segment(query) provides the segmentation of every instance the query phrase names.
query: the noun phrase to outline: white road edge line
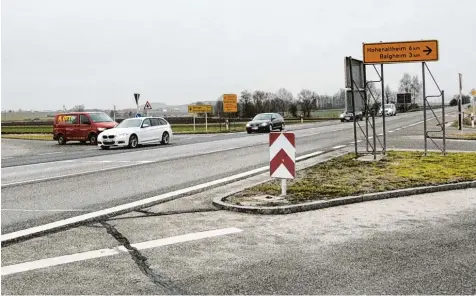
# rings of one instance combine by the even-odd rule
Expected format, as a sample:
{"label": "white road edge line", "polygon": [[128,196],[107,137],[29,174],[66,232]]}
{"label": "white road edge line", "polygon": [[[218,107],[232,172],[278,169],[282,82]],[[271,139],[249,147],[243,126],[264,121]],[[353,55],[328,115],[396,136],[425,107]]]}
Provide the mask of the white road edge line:
{"label": "white road edge line", "polygon": [[37,209],[6,209],[2,208],[1,211],[9,211],[28,212],[87,212],[87,210],[71,209],[47,209],[43,210]]}
{"label": "white road edge line", "polygon": [[[205,183],[182,189],[144,199],[110,208],[89,213],[58,221],[1,235],[1,241],[2,243],[25,237],[68,227],[69,226],[117,215],[129,212],[135,210],[165,202],[198,192],[208,188],[214,187],[236,181],[268,171],[270,166],[266,166],[260,168]],[[295,158],[299,161],[317,156],[326,152],[327,151],[318,151]]]}
{"label": "white road edge line", "polygon": [[[6,266],[1,266],[1,276],[6,275],[24,272],[39,269],[60,265],[81,261],[104,257],[115,255],[129,252],[124,246],[119,246],[113,248],[101,249],[68,255],[43,259]],[[154,240],[133,244],[131,246],[141,250],[181,243],[191,241],[220,236],[242,232],[242,229],[232,227],[228,228],[193,233]]]}
{"label": "white road edge line", "polygon": [[338,145],[340,146],[335,146],[331,148],[333,149],[338,149],[346,147],[348,145]]}

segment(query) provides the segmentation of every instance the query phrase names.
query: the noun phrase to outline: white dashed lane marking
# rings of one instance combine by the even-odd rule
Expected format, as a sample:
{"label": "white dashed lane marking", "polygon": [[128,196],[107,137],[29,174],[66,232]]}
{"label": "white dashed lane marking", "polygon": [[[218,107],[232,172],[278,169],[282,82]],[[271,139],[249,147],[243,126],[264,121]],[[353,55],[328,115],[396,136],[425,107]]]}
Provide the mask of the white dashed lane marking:
{"label": "white dashed lane marking", "polygon": [[[1,272],[2,276],[55,266],[98,258],[121,254],[128,254],[129,251],[123,246],[119,246],[113,248],[101,249],[85,252],[62,256],[27,262],[1,267]],[[243,230],[234,227],[207,231],[199,232],[154,240],[133,244],[130,245],[139,250],[143,250],[157,247],[170,245],[220,236],[242,232]]]}

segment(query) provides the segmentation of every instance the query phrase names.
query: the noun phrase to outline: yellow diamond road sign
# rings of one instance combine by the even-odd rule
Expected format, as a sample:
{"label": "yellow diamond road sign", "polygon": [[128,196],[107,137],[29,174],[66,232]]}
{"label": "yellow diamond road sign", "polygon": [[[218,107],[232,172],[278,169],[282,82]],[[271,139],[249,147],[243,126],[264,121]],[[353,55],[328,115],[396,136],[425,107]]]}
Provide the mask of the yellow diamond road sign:
{"label": "yellow diamond road sign", "polygon": [[471,95],[474,97],[476,97],[476,89],[473,88],[471,92]]}

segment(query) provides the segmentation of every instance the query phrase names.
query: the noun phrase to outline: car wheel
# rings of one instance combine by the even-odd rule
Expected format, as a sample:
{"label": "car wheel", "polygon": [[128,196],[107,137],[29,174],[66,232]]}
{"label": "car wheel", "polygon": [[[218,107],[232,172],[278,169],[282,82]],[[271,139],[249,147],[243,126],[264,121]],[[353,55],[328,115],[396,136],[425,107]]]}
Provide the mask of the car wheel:
{"label": "car wheel", "polygon": [[62,145],[66,144],[66,138],[61,134],[59,134],[57,140],[58,138],[57,142],[58,140],[58,144]]}
{"label": "car wheel", "polygon": [[91,133],[88,138],[89,141],[91,145],[97,145],[97,135],[95,133]]}
{"label": "car wheel", "polygon": [[272,132],[273,130],[273,128],[271,124],[269,126],[269,132]]}
{"label": "car wheel", "polygon": [[342,119],[339,121],[343,122],[346,120]]}
{"label": "car wheel", "polygon": [[101,146],[101,149],[107,150],[111,147],[108,146]]}
{"label": "car wheel", "polygon": [[137,148],[138,146],[138,140],[137,136],[133,134],[133,135],[130,136],[129,141],[128,147],[131,148]]}
{"label": "car wheel", "polygon": [[253,132],[249,130],[248,129],[247,133],[250,134]]}
{"label": "car wheel", "polygon": [[162,136],[161,144],[165,145],[169,144],[170,137],[168,132],[164,132]]}
{"label": "car wheel", "polygon": [[280,130],[282,131],[285,130],[285,124],[283,123]]}

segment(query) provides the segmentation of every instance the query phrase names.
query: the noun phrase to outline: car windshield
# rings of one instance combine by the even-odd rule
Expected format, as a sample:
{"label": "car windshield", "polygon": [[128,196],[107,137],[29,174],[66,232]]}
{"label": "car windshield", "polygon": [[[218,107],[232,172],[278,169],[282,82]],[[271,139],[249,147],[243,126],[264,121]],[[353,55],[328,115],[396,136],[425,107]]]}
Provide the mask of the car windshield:
{"label": "car windshield", "polygon": [[140,127],[142,122],[142,119],[136,118],[132,119],[129,119],[123,120],[120,124],[115,127],[117,128],[127,128],[136,127]]}
{"label": "car windshield", "polygon": [[254,120],[271,120],[271,114],[260,114],[256,115],[253,119]]}
{"label": "car windshield", "polygon": [[385,108],[392,108],[392,105],[390,104],[385,104]]}
{"label": "car windshield", "polygon": [[90,113],[89,115],[91,118],[93,122],[113,122],[113,119],[106,114],[104,113]]}

